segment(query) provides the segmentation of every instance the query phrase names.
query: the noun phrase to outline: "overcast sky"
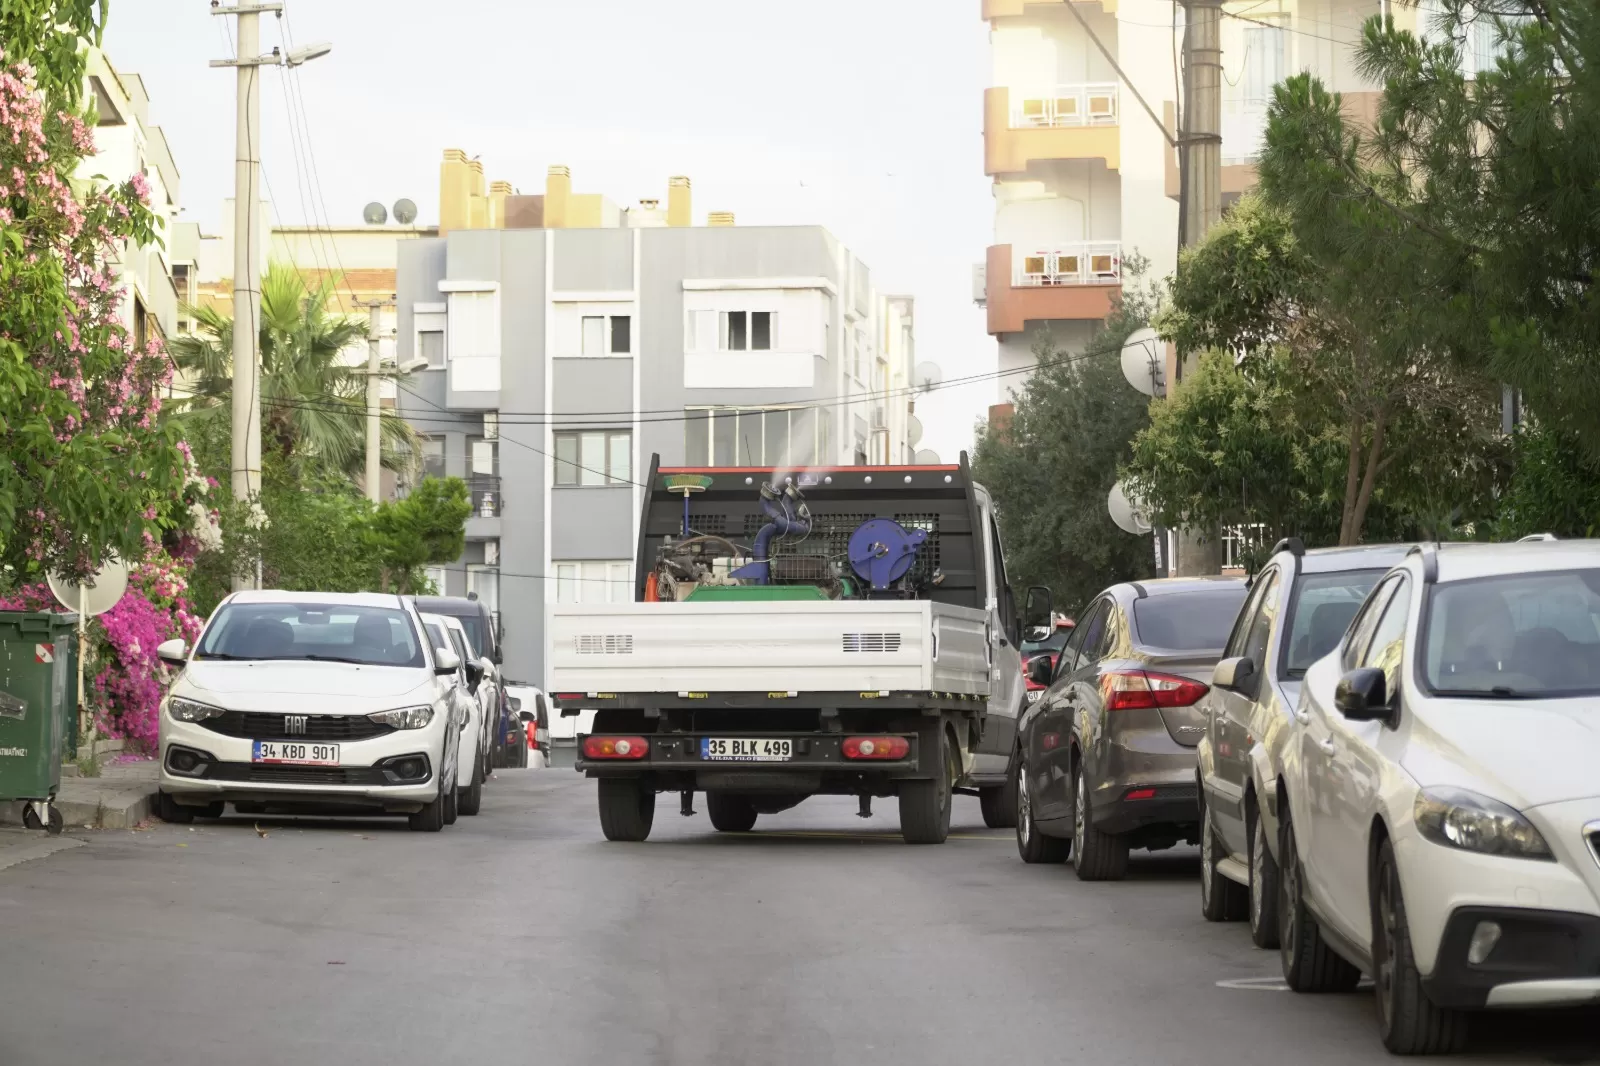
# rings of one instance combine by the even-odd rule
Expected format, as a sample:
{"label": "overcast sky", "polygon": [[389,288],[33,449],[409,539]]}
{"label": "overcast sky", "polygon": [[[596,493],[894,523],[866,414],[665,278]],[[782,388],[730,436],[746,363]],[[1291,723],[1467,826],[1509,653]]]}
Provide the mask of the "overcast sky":
{"label": "overcast sky", "polygon": [[[333,52],[298,69],[298,86],[281,70],[266,70],[262,78],[263,161],[278,221],[356,223],[366,202],[413,198],[426,224],[437,222],[438,161],[448,146],[482,157],[486,178],[541,193],[547,165],[568,164],[577,191],[604,193],[621,206],[664,195],[669,175],[691,175],[697,221],[709,210],[732,210],[741,224],[823,224],[870,266],[879,290],[916,296],[918,358],[940,363],[946,379],[995,371],[994,346],[971,299],[971,270],[992,238],[992,199],[981,156],[982,89],[987,82],[986,28],[975,0],[392,0],[287,0],[285,23],[262,16],[263,49],[279,43],[280,28],[296,45],[329,40]],[[229,54],[233,19],[211,15],[206,0],[112,0],[105,47],[117,69],[142,75],[181,174],[183,217],[214,233],[234,179],[234,72],[206,65]],[[948,462],[971,443],[971,425],[996,398],[991,380],[939,391],[917,403],[927,445]],[[297,159],[288,103],[302,99],[312,152]]]}

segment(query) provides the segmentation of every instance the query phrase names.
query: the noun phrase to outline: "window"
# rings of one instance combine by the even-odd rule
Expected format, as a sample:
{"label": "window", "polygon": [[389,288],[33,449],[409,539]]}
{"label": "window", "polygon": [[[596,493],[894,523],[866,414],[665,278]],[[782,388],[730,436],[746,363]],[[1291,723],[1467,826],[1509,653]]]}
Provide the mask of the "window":
{"label": "window", "polygon": [[500,578],[498,566],[490,566],[470,563],[467,567],[467,590],[469,595],[476,595],[477,599],[489,610],[491,617],[498,618],[499,609],[498,605]]}
{"label": "window", "polygon": [[423,437],[418,440],[423,477],[445,477],[446,463],[445,437]]}
{"label": "window", "polygon": [[1243,584],[1234,587],[1212,590],[1170,593],[1136,600],[1133,607],[1133,616],[1141,643],[1147,646],[1180,651],[1192,651],[1223,648],[1245,597]]}
{"label": "window", "polygon": [[1587,569],[1518,574],[1440,584],[1431,591],[1424,638],[1427,685],[1437,696],[1555,698],[1593,695],[1600,690],[1600,570]]}
{"label": "window", "polygon": [[498,452],[496,439],[474,437],[468,439],[469,465],[468,474],[472,476],[498,476]]}
{"label": "window", "polygon": [[1083,636],[1076,644],[1076,654],[1071,666],[1060,666],[1062,672],[1079,670],[1097,663],[1101,657],[1113,606],[1111,601],[1103,599],[1094,605],[1092,612],[1086,623],[1082,626]]}
{"label": "window", "polygon": [[423,666],[420,640],[406,612],[395,609],[345,604],[281,602],[224,604],[215,612],[196,653],[196,659],[227,657],[257,660],[303,660],[315,657],[331,657],[370,665]]}
{"label": "window", "polygon": [[1388,604],[1375,630],[1367,651],[1362,655],[1362,665],[1383,670],[1386,678],[1386,692],[1392,701],[1399,690],[1401,664],[1410,606],[1410,583],[1402,578]]}
{"label": "window", "polygon": [[555,486],[595,486],[632,483],[631,433],[627,431],[592,431],[588,432],[559,432],[554,434],[555,450]]}
{"label": "window", "polygon": [[818,440],[825,440],[826,429],[813,408],[773,408],[769,409],[686,409],[685,414],[685,463],[691,466],[775,466],[781,464],[807,464],[820,454]]}
{"label": "window", "polygon": [[581,355],[585,357],[601,357],[618,354],[629,354],[631,350],[631,316],[583,316],[581,320]]}
{"label": "window", "polygon": [[555,562],[557,603],[613,603],[633,601],[632,563],[628,561]]}
{"label": "window", "polygon": [[1249,657],[1256,669],[1254,685],[1258,685],[1259,679],[1266,668],[1268,644],[1278,609],[1279,591],[1281,584],[1279,572],[1273,569],[1267,578],[1266,587],[1258,603],[1258,608],[1252,619],[1246,635],[1242,654]]}
{"label": "window", "polygon": [[420,331],[417,336],[417,356],[426,361],[429,368],[435,369],[442,368],[445,363],[445,354],[444,331],[431,329]]}
{"label": "window", "polygon": [[689,352],[703,353],[737,351],[769,351],[776,348],[777,314],[771,311],[735,311],[689,310],[686,316],[685,350]]}
{"label": "window", "polygon": [[1381,584],[1367,597],[1350,627],[1348,638],[1344,644],[1341,659],[1343,669],[1348,670],[1355,668],[1387,599],[1393,592],[1400,579],[1397,574]]}
{"label": "window", "polygon": [[493,291],[462,291],[449,293],[450,354],[453,359],[499,356],[499,326],[497,314],[497,293]]}
{"label": "window", "polygon": [[1288,636],[1284,642],[1283,677],[1301,678],[1312,663],[1334,650],[1359,608],[1362,601],[1382,574],[1381,569],[1338,573],[1303,575],[1297,580],[1286,629]]}
{"label": "window", "polygon": [[1244,103],[1249,106],[1264,107],[1271,103],[1273,87],[1285,77],[1287,34],[1286,28],[1281,26],[1252,26],[1243,29],[1245,48],[1240,94]]}
{"label": "window", "polygon": [[433,589],[432,595],[446,596],[447,572],[446,567],[436,566],[429,566],[424,569],[425,577]]}

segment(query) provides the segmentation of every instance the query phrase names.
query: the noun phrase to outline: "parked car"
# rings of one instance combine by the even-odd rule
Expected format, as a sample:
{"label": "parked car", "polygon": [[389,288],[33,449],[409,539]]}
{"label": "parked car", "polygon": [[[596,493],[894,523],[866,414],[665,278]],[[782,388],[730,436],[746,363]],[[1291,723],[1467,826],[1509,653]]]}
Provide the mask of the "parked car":
{"label": "parked car", "polygon": [[413,830],[436,831],[454,819],[462,718],[453,694],[461,664],[456,653],[424,638],[419,617],[409,601],[394,595],[248,591],[229,595],[211,615],[192,652],[180,638],[157,647],[159,659],[181,669],[160,709],[157,815],[168,822],[188,823],[198,816],[220,817],[230,801],[243,812],[274,806],[349,805],[377,812],[406,814]]}
{"label": "parked car", "polygon": [[1020,647],[1024,673],[1026,701],[1035,703],[1047,686],[1027,676],[1027,665],[1035,655],[1044,655],[1048,657],[1053,672],[1058,656],[1071,634],[1073,627],[1073,621],[1057,615],[1050,629],[1032,640],[1025,638]]}
{"label": "parked car", "polygon": [[513,758],[512,765],[541,768],[550,766],[551,734],[550,712],[548,701],[544,693],[534,686],[508,681],[506,688],[510,709],[524,740],[525,746],[520,760]]}
{"label": "parked car", "polygon": [[1070,857],[1080,880],[1112,880],[1124,877],[1130,848],[1160,849],[1199,839],[1194,749],[1204,730],[1197,707],[1247,590],[1238,578],[1177,578],[1113,585],[1075,616],[1079,620],[1050,675],[1048,660],[1036,656],[1031,665],[1035,680],[1049,683],[1045,696],[1025,709],[1012,762],[1018,798],[1017,845],[1024,862],[1058,862]]}
{"label": "parked car", "polygon": [[1293,713],[1307,668],[1336,646],[1364,598],[1385,572],[1405,559],[1406,546],[1379,546],[1307,550],[1297,538],[1280,542],[1252,583],[1250,597],[1238,616],[1207,695],[1200,701],[1206,730],[1196,750],[1201,811],[1201,911],[1209,921],[1249,919],[1252,938],[1260,948],[1277,948],[1276,782],[1280,776],[1284,749],[1292,736]]}
{"label": "parked car", "polygon": [[1373,589],[1335,651],[1307,671],[1281,785],[1280,955],[1289,987],[1304,992],[1352,988],[1363,970],[1374,976],[1381,1039],[1393,1053],[1432,1053],[1460,1047],[1470,1009],[1592,1004],[1600,1000],[1600,716],[1600,541],[1418,547]]}
{"label": "parked car", "polygon": [[490,689],[484,702],[498,708],[495,721],[490,731],[491,738],[489,767],[494,768],[508,765],[508,751],[514,753],[520,729],[504,695],[504,679],[502,674],[503,648],[497,619],[487,606],[474,595],[466,597],[414,597],[418,610],[458,620],[465,632],[474,660],[486,660],[482,684]]}
{"label": "parked car", "polygon": [[434,646],[452,650],[462,662],[456,674],[454,695],[462,722],[461,755],[458,773],[458,812],[475,816],[481,808],[483,783],[488,771],[489,728],[486,708],[483,703],[483,687],[473,682],[482,680],[482,666],[471,658],[464,631],[457,619],[425,613],[419,616]]}

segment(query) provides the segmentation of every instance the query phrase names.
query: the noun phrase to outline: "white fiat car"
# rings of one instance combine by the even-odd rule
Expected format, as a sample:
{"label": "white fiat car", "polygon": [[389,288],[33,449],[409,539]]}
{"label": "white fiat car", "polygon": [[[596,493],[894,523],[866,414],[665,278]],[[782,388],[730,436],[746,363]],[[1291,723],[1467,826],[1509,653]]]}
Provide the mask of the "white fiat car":
{"label": "white fiat car", "polygon": [[1298,992],[1349,989],[1364,970],[1375,980],[1382,1040],[1396,1053],[1436,1053],[1461,1045],[1468,1010],[1600,1003],[1600,541],[1428,546],[1414,550],[1371,591],[1336,650],[1306,674],[1281,785],[1280,949],[1285,977]]}
{"label": "white fiat car", "polygon": [[394,595],[249,591],[232,594],[214,611],[192,652],[178,639],[159,646],[159,658],[182,669],[162,705],[159,723],[160,772],[156,814],[168,822],[189,822],[197,815],[217,818],[230,801],[240,813],[259,813],[268,806],[336,805],[407,815],[411,829],[434,832],[455,819],[462,713],[453,695],[461,664],[454,650],[432,647],[414,610]]}

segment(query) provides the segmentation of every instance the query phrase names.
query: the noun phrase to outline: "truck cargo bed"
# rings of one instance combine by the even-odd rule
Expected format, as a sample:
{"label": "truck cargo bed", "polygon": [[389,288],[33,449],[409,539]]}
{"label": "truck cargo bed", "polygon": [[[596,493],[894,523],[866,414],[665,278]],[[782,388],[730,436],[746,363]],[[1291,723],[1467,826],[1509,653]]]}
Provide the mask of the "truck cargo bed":
{"label": "truck cargo bed", "polygon": [[944,692],[986,698],[990,691],[987,622],[984,611],[928,601],[877,600],[768,603],[694,602],[555,605],[551,610],[549,681],[551,692],[659,693],[892,691],[897,692]]}

